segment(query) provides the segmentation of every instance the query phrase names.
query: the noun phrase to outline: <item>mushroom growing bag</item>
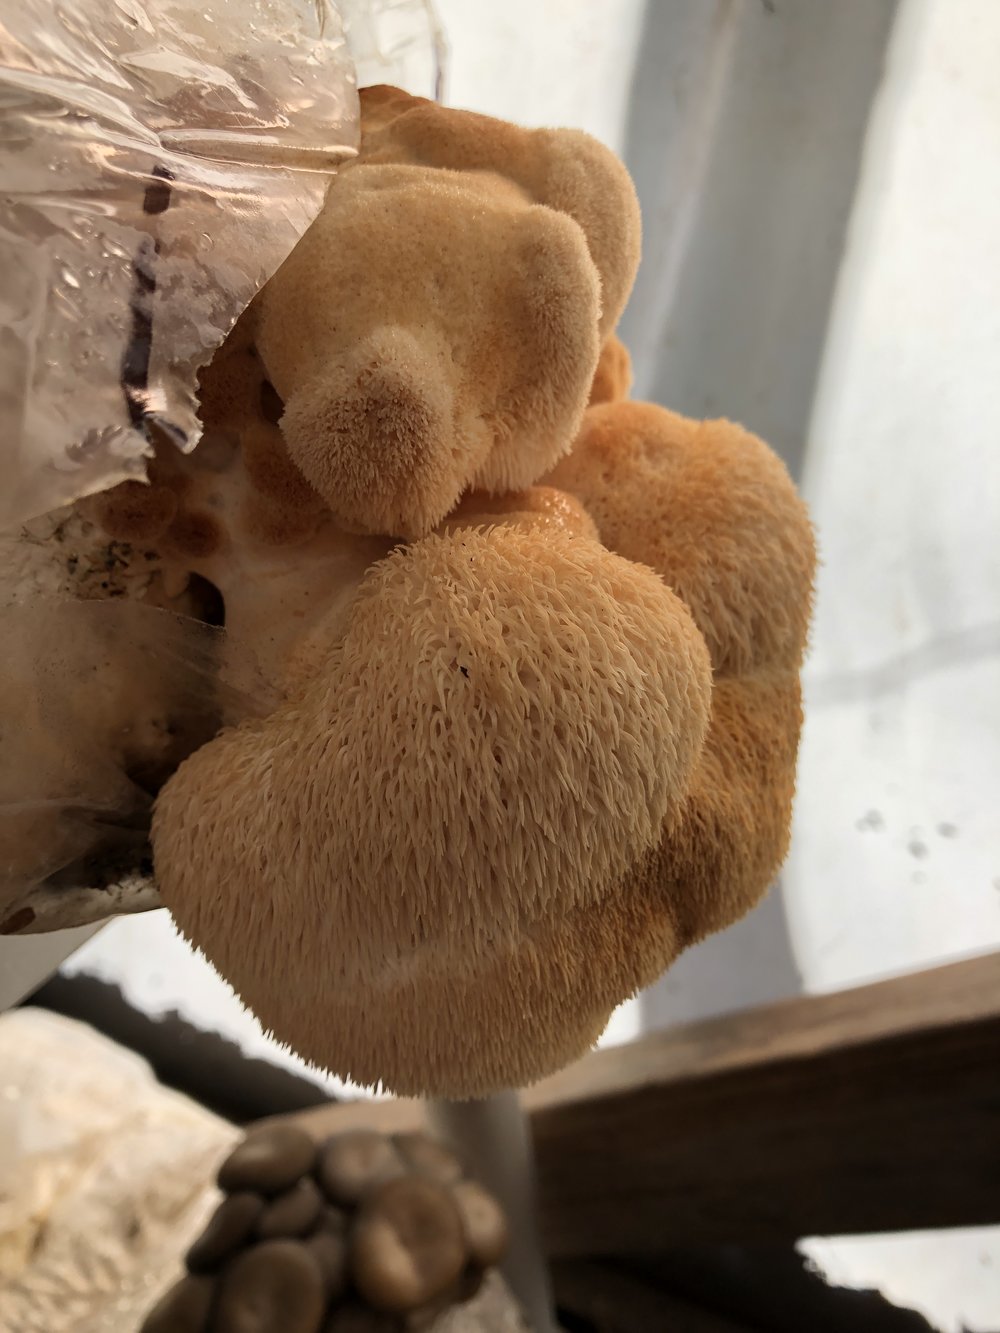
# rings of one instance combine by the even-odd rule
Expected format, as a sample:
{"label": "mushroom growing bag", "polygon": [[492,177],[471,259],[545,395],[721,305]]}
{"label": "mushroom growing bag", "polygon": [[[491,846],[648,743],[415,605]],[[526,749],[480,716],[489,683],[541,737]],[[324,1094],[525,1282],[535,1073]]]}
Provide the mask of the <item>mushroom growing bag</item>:
{"label": "mushroom growing bag", "polygon": [[0,0],[0,533],[0,640],[0,930],[34,929],[73,924],[74,904],[59,889],[119,887],[147,861],[148,815],[157,786],[177,763],[220,724],[254,712],[263,699],[249,655],[241,655],[224,633],[191,617],[128,601],[115,578],[123,548],[65,539],[84,522],[71,510],[19,526],[128,477],[144,477],[151,433],[187,452],[197,443],[196,376],[254,295],[289,252],[320,208],[332,168],[355,152],[358,133],[354,70],[336,9],[326,0],[170,0],[145,6],[133,0],[53,6],[42,0]]}
{"label": "mushroom growing bag", "polygon": [[250,657],[225,631],[171,611],[127,599],[79,600],[38,597],[3,610],[3,687],[0,696],[0,933],[27,933],[79,924],[103,901],[105,915],[130,898],[129,911],[152,904],[143,882],[152,874],[149,829],[155,793],[180,762],[224,726],[270,710],[276,695],[260,678]]}

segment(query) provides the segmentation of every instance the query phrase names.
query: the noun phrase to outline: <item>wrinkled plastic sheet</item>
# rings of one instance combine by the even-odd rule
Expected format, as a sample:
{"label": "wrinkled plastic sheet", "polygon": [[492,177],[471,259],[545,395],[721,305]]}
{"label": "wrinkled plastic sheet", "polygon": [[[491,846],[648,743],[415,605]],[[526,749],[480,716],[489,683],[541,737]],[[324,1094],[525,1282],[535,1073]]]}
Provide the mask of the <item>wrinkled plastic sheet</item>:
{"label": "wrinkled plastic sheet", "polygon": [[161,0],[143,5],[136,0],[0,0],[0,529],[127,478],[142,475],[149,431],[154,426],[185,450],[197,441],[196,372],[228,333],[237,317],[294,245],[320,207],[331,169],[355,152],[358,133],[354,71],[336,8],[327,0]]}
{"label": "wrinkled plastic sheet", "polygon": [[[151,431],[187,450],[195,446],[197,373],[321,207],[331,169],[355,151],[358,131],[354,66],[362,83],[392,82],[429,97],[441,92],[444,47],[429,0],[238,0],[138,5],[134,0],[85,0],[63,7],[45,0],[0,0],[0,532],[143,471]],[[180,762],[224,726],[271,710],[276,702],[251,660],[224,630],[125,599],[79,602],[22,589],[13,568],[0,577],[0,933],[23,934],[68,927],[159,905],[150,865],[149,829],[156,791]]]}

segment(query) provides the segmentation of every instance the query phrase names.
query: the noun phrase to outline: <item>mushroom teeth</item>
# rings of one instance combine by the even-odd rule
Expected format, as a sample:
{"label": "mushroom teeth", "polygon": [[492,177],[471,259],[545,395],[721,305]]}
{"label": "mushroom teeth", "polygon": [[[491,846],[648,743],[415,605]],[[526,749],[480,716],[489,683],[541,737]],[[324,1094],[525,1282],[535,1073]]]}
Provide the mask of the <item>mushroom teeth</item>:
{"label": "mushroom teeth", "polygon": [[343,629],[313,633],[291,677],[288,698],[271,716],[223,733],[184,763],[157,800],[153,838],[158,881],[176,920],[277,1037],[326,1070],[403,1094],[469,1097],[532,1082],[589,1049],[617,1003],[656,976],[678,949],[674,921],[657,901],[619,887],[683,805],[708,725],[712,675],[706,646],[686,607],[651,570],[618,556],[565,522],[520,524],[499,514],[495,526],[469,526],[398,549],[368,572]]}

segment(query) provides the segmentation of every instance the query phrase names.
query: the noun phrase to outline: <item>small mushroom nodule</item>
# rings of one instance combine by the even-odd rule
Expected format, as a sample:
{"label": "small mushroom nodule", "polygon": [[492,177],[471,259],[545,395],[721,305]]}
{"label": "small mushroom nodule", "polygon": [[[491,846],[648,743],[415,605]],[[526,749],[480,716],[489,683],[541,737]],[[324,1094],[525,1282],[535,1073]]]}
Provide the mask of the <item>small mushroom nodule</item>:
{"label": "small mushroom nodule", "polygon": [[302,1130],[290,1125],[276,1125],[252,1133],[227,1157],[220,1167],[217,1178],[220,1188],[227,1191],[253,1190],[270,1195],[280,1193],[294,1185],[301,1177],[312,1170],[317,1158],[317,1147],[313,1140]]}
{"label": "small mushroom nodule", "polygon": [[472,1261],[479,1266],[485,1268],[496,1264],[503,1256],[508,1246],[509,1236],[507,1221],[497,1200],[475,1181],[462,1181],[455,1185],[452,1192],[461,1218]]}
{"label": "small mushroom nodule", "polygon": [[318,1231],[303,1242],[319,1266],[323,1279],[325,1295],[328,1302],[339,1300],[346,1292],[348,1285],[348,1251],[345,1239],[326,1231]]}
{"label": "small mushroom nodule", "polygon": [[206,1272],[216,1267],[247,1239],[264,1210],[264,1202],[260,1195],[249,1191],[238,1191],[223,1199],[201,1234],[190,1247],[186,1256],[186,1267],[193,1273]]}
{"label": "small mushroom nodule", "polygon": [[257,1219],[257,1235],[262,1238],[294,1237],[303,1235],[309,1231],[320,1217],[323,1201],[318,1187],[310,1177],[304,1176],[294,1185],[271,1200]]}
{"label": "small mushroom nodule", "polygon": [[141,1327],[140,1333],[203,1333],[207,1328],[215,1291],[215,1282],[212,1278],[203,1276],[186,1276],[166,1292],[148,1314]]}
{"label": "small mushroom nodule", "polygon": [[469,1257],[461,1217],[448,1188],[429,1180],[411,1176],[390,1181],[372,1193],[364,1202],[353,1233],[351,1252],[351,1271],[358,1291],[375,1309],[399,1313],[415,1310],[449,1289],[460,1276]]}
{"label": "small mushroom nodule", "polygon": [[447,1185],[452,1185],[461,1180],[464,1173],[462,1163],[455,1153],[426,1134],[418,1132],[395,1134],[394,1139],[397,1150],[409,1168],[417,1174]]}
{"label": "small mushroom nodule", "polygon": [[331,1139],[323,1146],[318,1167],[318,1179],[329,1199],[336,1204],[352,1206],[358,1204],[368,1191],[403,1174],[405,1166],[391,1141],[372,1131],[359,1130],[341,1134]]}
{"label": "small mushroom nodule", "polygon": [[323,1277],[316,1259],[301,1242],[283,1239],[267,1241],[246,1249],[233,1260],[222,1275],[212,1322],[212,1333],[319,1333],[325,1308]]}

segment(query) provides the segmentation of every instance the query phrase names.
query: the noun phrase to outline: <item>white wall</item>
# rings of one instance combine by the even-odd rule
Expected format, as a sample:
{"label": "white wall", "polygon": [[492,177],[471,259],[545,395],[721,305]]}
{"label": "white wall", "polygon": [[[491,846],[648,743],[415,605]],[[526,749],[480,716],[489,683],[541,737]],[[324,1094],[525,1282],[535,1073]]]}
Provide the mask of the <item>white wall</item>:
{"label": "white wall", "polygon": [[807,711],[793,849],[785,877],[791,932],[801,968],[811,987],[827,988],[1000,946],[1000,308],[1000,81],[996,76],[1000,7],[994,0],[906,0],[899,13],[884,90],[873,120],[809,437],[804,486],[819,530],[822,553],[813,651],[807,673]]}
{"label": "white wall", "polygon": [[[822,552],[814,647],[807,671],[807,708],[793,846],[784,881],[790,931],[800,970],[811,989],[834,989],[866,978],[907,971],[1000,946],[1000,299],[1000,5],[994,0],[904,0],[897,19],[883,91],[871,125],[808,441],[804,487],[819,529]],[[918,1309],[947,1333],[1000,1326],[1000,1228],[910,1236],[826,1239],[804,1247],[835,1282],[882,1289],[891,1300]]]}
{"label": "white wall", "polygon": [[483,3],[479,0],[433,0],[451,49],[445,90],[448,104],[506,118],[531,127],[573,126],[585,130],[618,151],[624,142],[631,74],[645,9],[645,0],[506,0],[502,3]]}

